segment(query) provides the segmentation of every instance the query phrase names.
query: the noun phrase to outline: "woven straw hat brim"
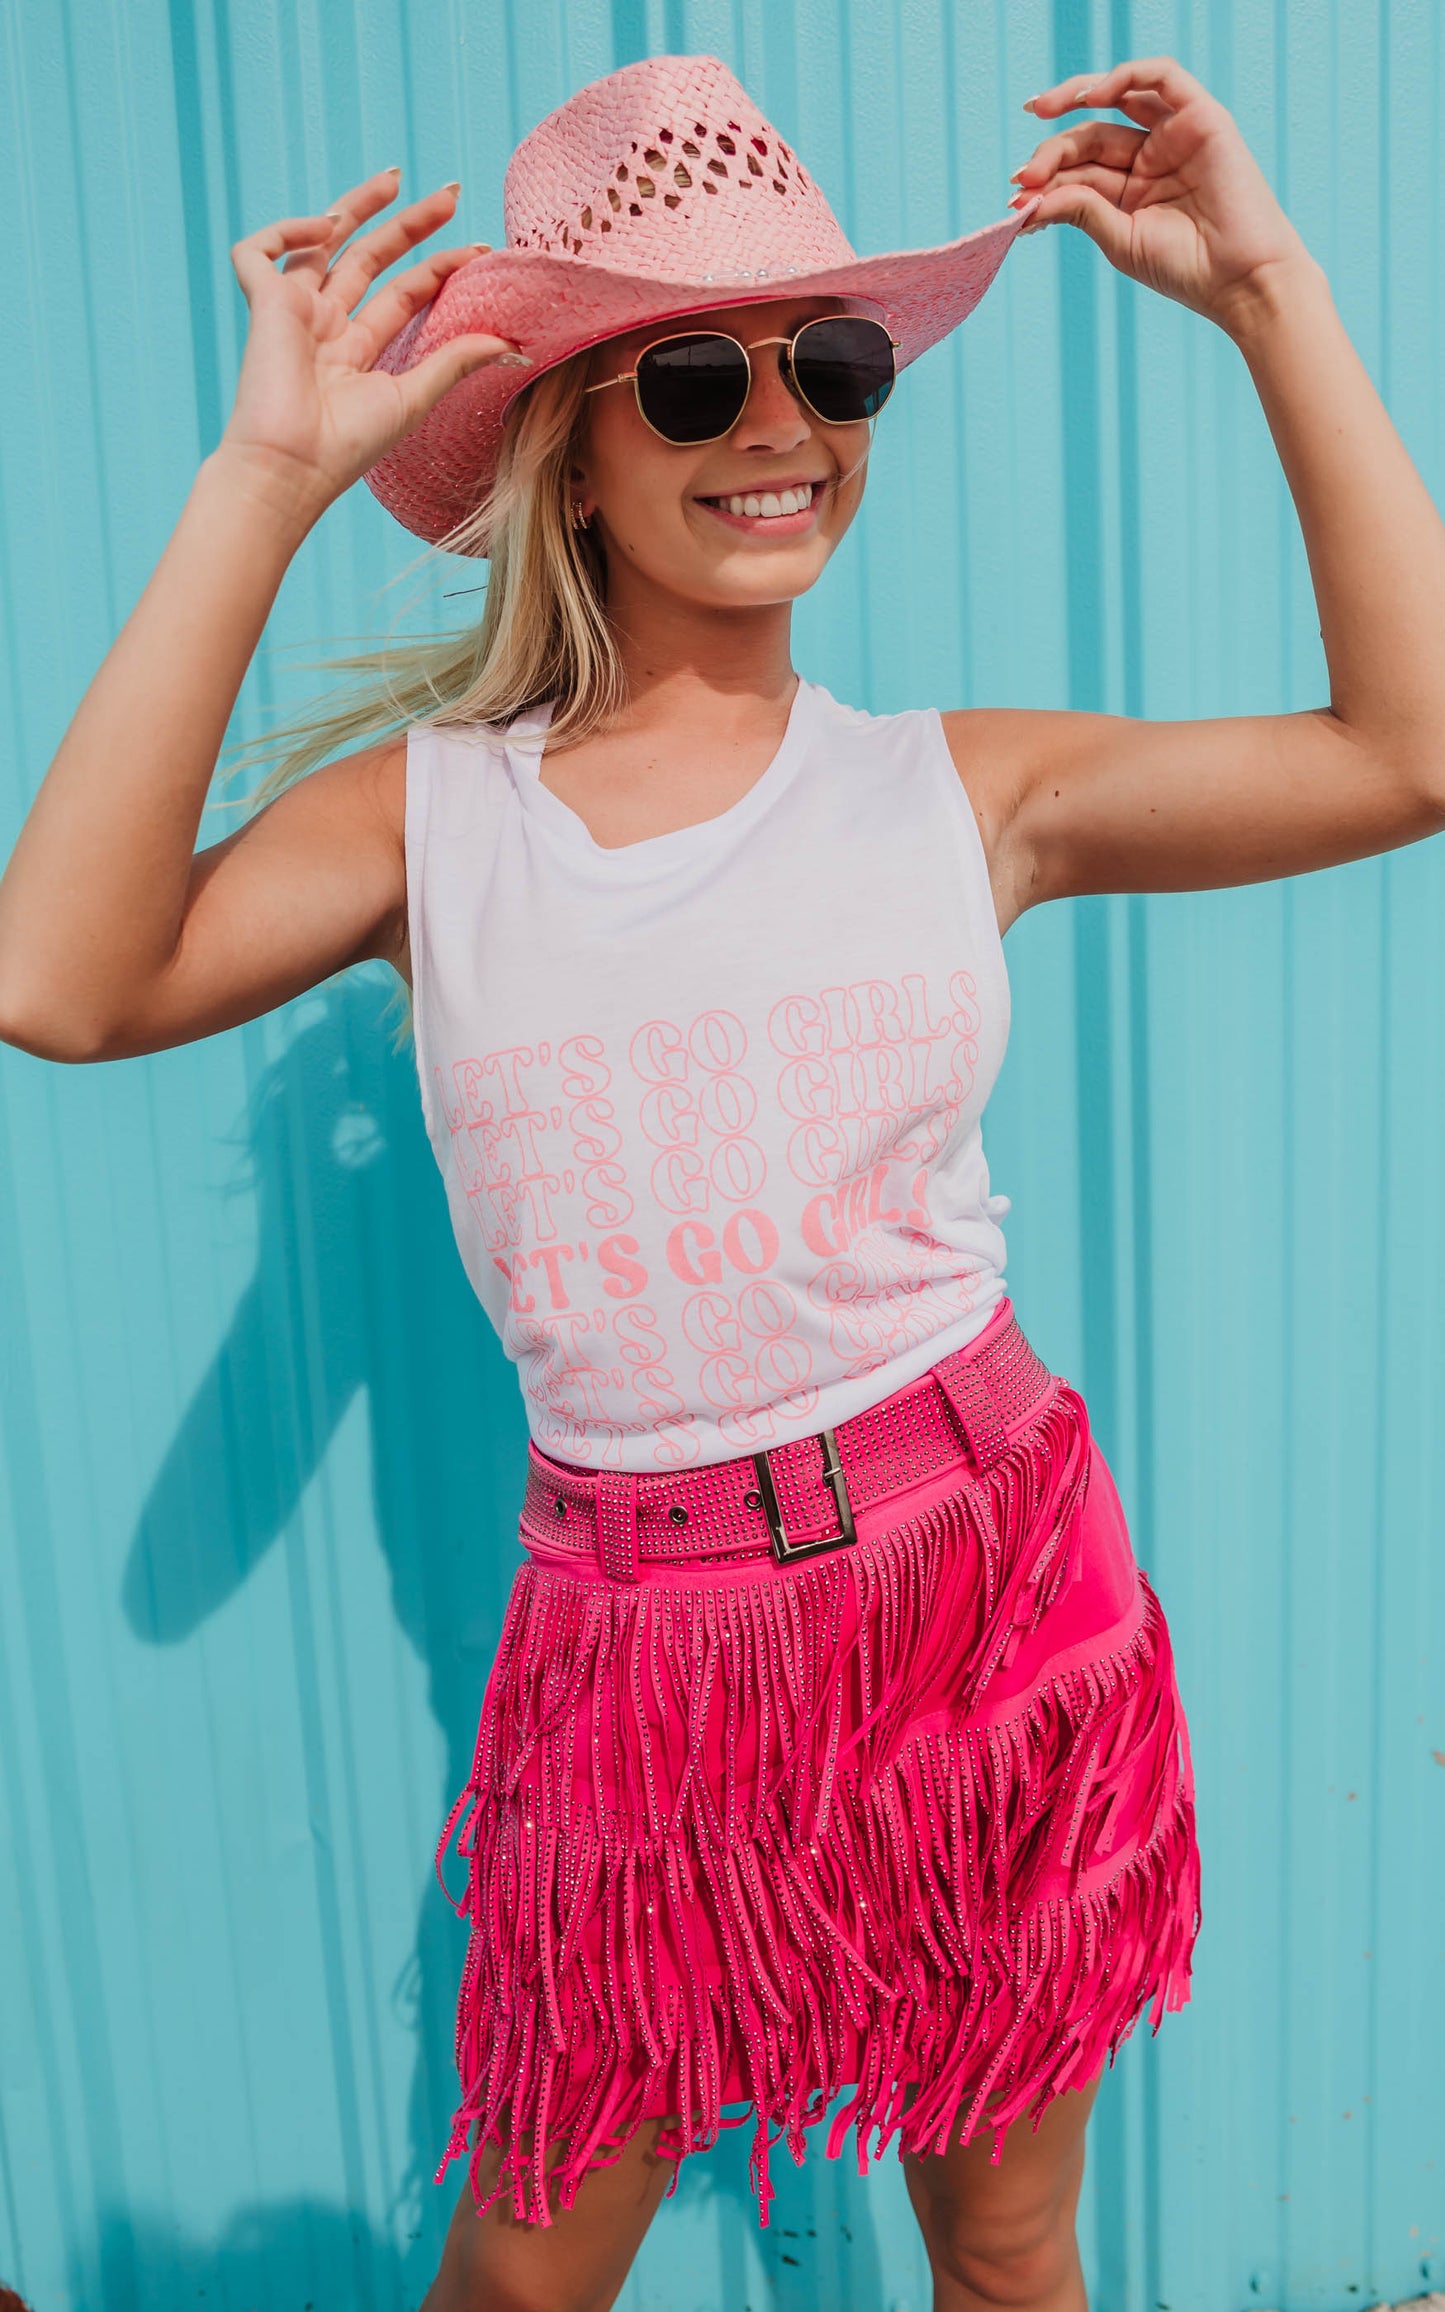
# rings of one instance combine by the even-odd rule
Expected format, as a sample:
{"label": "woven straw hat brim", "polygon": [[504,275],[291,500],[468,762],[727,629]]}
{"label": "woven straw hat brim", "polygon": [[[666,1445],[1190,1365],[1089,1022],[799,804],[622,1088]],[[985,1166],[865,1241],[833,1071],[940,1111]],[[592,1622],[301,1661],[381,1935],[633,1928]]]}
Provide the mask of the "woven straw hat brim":
{"label": "woven straw hat brim", "polygon": [[980,301],[1037,200],[989,225],[940,246],[859,258],[826,269],[763,277],[672,281],[535,250],[507,249],[482,254],[450,275],[435,298],[383,348],[375,367],[392,374],[404,372],[454,336],[482,332],[512,338],[529,357],[530,367],[484,365],[449,389],[405,439],[370,467],[364,479],[382,505],[412,533],[434,544],[477,505],[494,478],[506,412],[514,397],[546,369],[603,339],[680,316],[762,300],[827,295],[867,300],[898,342],[896,358],[900,370],[956,328]]}

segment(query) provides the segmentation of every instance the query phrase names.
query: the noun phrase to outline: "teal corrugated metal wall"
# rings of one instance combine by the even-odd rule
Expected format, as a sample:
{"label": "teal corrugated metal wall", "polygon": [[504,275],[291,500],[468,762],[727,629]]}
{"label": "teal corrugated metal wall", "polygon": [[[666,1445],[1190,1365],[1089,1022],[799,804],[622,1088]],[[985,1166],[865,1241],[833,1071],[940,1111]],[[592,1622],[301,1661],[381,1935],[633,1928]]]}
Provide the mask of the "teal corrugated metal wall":
{"label": "teal corrugated metal wall", "polygon": [[[153,1059],[68,1071],[0,1050],[0,2272],[47,2312],[417,2305],[452,2197],[427,2181],[445,2137],[458,1931],[429,1875],[436,1830],[461,1780],[511,1567],[524,1431],[512,1381],[463,1287],[405,1056],[388,1048],[385,974],[362,970],[239,1032]],[[1127,2043],[1093,2117],[1080,2229],[1098,2312],[1343,2308],[1445,2284],[1445,1446],[1437,1411],[1445,1369],[1445,847],[1431,842],[1388,859],[1240,892],[1092,900],[1027,916],[1010,937],[1015,1039],[989,1118],[994,1181],[1011,1195],[1011,1285],[1040,1351],[1083,1386],[1172,1627],[1194,1740],[1206,1901],[1193,2006]],[[1066,71],[1171,50],[1229,104],[1333,284],[1349,328],[1436,497],[1442,484],[1441,16],[1435,0],[1088,6],[1084,0],[244,0],[2,0],[3,292],[0,844],[7,845],[82,690],[145,580],[228,408],[245,318],[227,256],[236,235],[399,158],[411,188],[463,177],[460,230],[495,239],[507,151],[570,88],[648,49],[720,52],[804,153],[865,250],[938,240],[1003,212],[1007,177],[1039,135],[1021,100]],[[968,327],[912,370],[880,430],[868,506],[798,628],[797,663],[862,705],[1032,703],[1174,717],[1306,707],[1328,696],[1315,612],[1294,515],[1240,357],[1199,319],[1125,284],[1067,228],[1021,243]],[[782,2162],[774,2229],[757,2234],[737,2136],[687,2170],[622,2299],[632,2312],[925,2308],[928,2292],[898,2170]],[[359,487],[320,525],[289,577],[237,727],[315,685],[293,656],[434,608],[382,593],[413,545]]]}

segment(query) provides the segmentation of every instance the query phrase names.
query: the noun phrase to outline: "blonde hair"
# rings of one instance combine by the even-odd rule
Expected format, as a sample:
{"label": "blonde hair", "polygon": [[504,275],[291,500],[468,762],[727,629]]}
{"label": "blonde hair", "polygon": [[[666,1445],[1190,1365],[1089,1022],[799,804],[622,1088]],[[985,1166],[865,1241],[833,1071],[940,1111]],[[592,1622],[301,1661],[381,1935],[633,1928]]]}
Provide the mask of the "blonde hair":
{"label": "blonde hair", "polygon": [[[348,671],[363,678],[256,737],[223,750],[224,778],[269,763],[259,783],[224,807],[260,809],[323,762],[422,723],[438,727],[507,722],[548,700],[556,702],[549,729],[554,742],[577,741],[609,719],[625,699],[623,668],[604,612],[605,564],[594,534],[571,522],[569,470],[583,428],[589,352],[584,349],[530,381],[509,407],[494,483],[482,501],[429,551],[487,557],[490,567],[481,619],[460,631],[412,637],[308,662],[324,671]],[[398,1046],[411,1028],[411,1001],[404,981],[396,992]]]}

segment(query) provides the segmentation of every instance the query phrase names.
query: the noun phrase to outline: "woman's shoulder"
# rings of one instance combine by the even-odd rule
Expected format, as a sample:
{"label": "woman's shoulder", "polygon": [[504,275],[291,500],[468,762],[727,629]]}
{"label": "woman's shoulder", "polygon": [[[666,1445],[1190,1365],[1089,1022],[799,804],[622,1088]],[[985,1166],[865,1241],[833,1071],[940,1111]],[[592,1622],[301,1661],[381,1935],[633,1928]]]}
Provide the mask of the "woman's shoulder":
{"label": "woman's shoulder", "polygon": [[860,777],[892,775],[900,761],[930,752],[938,746],[937,716],[928,708],[910,706],[882,708],[858,703],[836,695],[819,681],[804,675],[802,682],[809,695],[804,704],[808,734],[816,746],[821,741],[823,754],[836,772],[846,765]]}
{"label": "woman's shoulder", "polygon": [[846,746],[850,730],[861,739],[860,757],[888,778],[896,772],[901,755],[924,777],[930,793],[951,795],[973,821],[1000,908],[1001,927],[1023,906],[1015,839],[1020,799],[1045,741],[1039,712],[1006,708],[944,708],[921,704],[880,713],[845,704],[823,692],[833,729]]}
{"label": "woman's shoulder", "polygon": [[974,757],[1009,736],[1008,728],[1021,719],[1008,709],[940,708],[935,702],[920,702],[882,708],[866,706],[838,697],[820,683],[809,680],[818,712],[836,728],[887,739],[896,735],[899,740],[936,745],[940,727],[949,750],[957,758]]}
{"label": "woman's shoulder", "polygon": [[[442,725],[420,719],[324,764],[305,784],[336,799],[336,804],[379,819],[399,844],[405,837],[409,794],[414,801],[422,791],[437,799],[460,785],[474,784],[478,754],[505,734],[485,725]],[[456,778],[457,768],[471,773],[471,780]]]}
{"label": "woman's shoulder", "polygon": [[417,718],[395,737],[396,763],[403,781],[409,767],[415,774],[441,778],[450,773],[474,779],[477,771],[489,762],[501,763],[505,750],[525,725],[525,717],[502,722]]}

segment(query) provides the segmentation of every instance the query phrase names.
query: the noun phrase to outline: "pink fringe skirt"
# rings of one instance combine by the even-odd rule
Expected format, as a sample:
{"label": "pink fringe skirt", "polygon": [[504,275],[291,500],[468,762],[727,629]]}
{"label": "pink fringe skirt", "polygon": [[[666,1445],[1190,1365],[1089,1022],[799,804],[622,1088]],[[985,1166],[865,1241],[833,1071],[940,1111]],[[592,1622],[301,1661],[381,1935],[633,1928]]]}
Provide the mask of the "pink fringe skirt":
{"label": "pink fringe skirt", "polygon": [[[519,2220],[545,2223],[645,2120],[665,2120],[657,2150],[679,2161],[751,2117],[758,2218],[767,2223],[770,2146],[781,2139],[801,2164],[807,2130],[848,2090],[826,2135],[830,2158],[854,2129],[860,2171],[895,2138],[900,2152],[938,2152],[991,2125],[995,2162],[1010,2124],[1094,2077],[1153,1999],[1152,2028],[1187,2001],[1200,1910],[1190,1747],[1162,1607],[1135,1560],[1118,1495],[1079,1394],[1062,1380],[982,1472],[960,1463],[858,1515],[855,1543],[798,1563],[645,1564],[632,1582],[548,1550],[546,1533],[530,1523],[484,1701],[472,1775],[441,1838],[439,1866],[459,1822],[471,1934],[456,2028],[461,2099],[437,2179],[468,2147],[479,2208],[510,2192]],[[482,2198],[477,2163],[491,2143],[504,2154],[496,2187]],[[1013,1316],[1006,1299],[964,1357]]]}

